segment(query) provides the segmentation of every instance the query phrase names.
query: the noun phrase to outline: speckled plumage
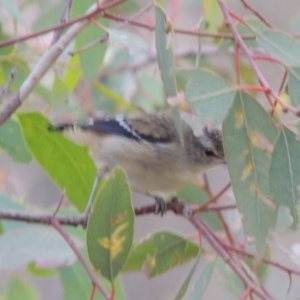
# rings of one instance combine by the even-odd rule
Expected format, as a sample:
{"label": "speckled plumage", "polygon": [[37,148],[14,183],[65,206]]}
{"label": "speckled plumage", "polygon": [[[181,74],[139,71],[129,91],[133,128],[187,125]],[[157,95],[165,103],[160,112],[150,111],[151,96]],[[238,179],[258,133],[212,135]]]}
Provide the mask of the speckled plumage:
{"label": "speckled plumage", "polygon": [[108,118],[94,121],[90,124],[82,124],[74,125],[68,124],[58,125],[53,129],[63,130],[69,138],[80,144],[87,145],[94,160],[99,169],[111,169],[118,165],[124,168],[127,174],[129,184],[133,190],[154,195],[164,195],[172,193],[185,183],[193,180],[199,174],[209,168],[224,162],[224,155],[221,132],[215,129],[210,132],[205,128],[203,136],[196,137],[191,129],[186,123],[182,121],[182,129],[185,143],[181,144],[173,119],[168,111],[155,114],[141,114],[125,117]]}

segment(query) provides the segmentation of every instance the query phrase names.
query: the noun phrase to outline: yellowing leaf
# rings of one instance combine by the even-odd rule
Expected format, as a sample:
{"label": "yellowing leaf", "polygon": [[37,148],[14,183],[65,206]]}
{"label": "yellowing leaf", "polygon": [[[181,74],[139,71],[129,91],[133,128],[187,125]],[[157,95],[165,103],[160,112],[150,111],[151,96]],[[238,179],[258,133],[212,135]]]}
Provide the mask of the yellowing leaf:
{"label": "yellowing leaf", "polygon": [[87,230],[87,246],[89,257],[94,267],[101,272],[104,277],[111,281],[115,278],[125,262],[131,247],[133,236],[134,214],[131,202],[131,196],[129,187],[126,181],[125,172],[120,168],[116,168],[111,177],[104,183],[96,194],[91,213],[88,221]]}

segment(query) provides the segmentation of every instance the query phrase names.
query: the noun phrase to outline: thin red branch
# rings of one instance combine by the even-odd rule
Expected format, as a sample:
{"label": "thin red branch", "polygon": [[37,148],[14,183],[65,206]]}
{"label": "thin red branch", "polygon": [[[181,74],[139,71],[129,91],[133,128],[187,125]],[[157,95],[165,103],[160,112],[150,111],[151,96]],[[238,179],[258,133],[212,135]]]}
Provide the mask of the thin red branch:
{"label": "thin red branch", "polygon": [[56,43],[43,54],[39,61],[34,67],[29,75],[22,84],[18,91],[10,98],[7,104],[0,112],[0,126],[13,114],[26,98],[44,75],[54,63],[64,50],[75,37],[83,28],[89,24],[89,18],[98,14],[103,10],[113,6],[119,4],[125,0],[114,0],[116,1],[111,1],[107,4],[102,6],[100,10],[96,4],[90,8],[85,16],[78,18],[82,21],[77,21],[77,23],[72,25]]}
{"label": "thin red branch", "polygon": [[100,281],[94,272],[94,271],[83,255],[77,247],[70,236],[64,229],[61,225],[57,220],[56,218],[52,217],[51,220],[51,224],[61,235],[76,255],[88,274],[93,284],[95,285],[105,298],[105,299],[109,300],[110,299],[110,295],[106,290],[104,286]]}
{"label": "thin red branch", "polygon": [[[279,95],[282,91],[285,85],[286,80],[287,76],[287,72],[285,69],[284,75],[281,82],[278,92]],[[275,112],[275,110],[277,105],[277,101],[275,99],[274,103],[274,107],[271,112],[271,117]]]}
{"label": "thin red branch", "polygon": [[287,76],[287,72],[286,69],[282,79],[278,92],[279,93],[281,93],[284,88]]}
{"label": "thin red branch", "polygon": [[55,25],[42,30],[19,37],[13,39],[5,40],[0,42],[0,48],[15,44],[27,40],[34,38],[38,36],[44,35],[50,32],[62,29],[70,26],[81,21],[88,20],[92,17],[94,17],[105,10],[113,7],[116,6],[125,1],[125,0],[113,0],[107,2],[100,7],[98,5],[97,9],[83,16],[76,18],[65,23]]}
{"label": "thin red branch", "polygon": [[[250,50],[235,27],[232,20],[230,16],[230,12],[225,4],[222,0],[218,0],[219,5],[223,14],[226,25],[228,26],[232,33],[234,37],[235,41],[241,48],[244,52],[248,59],[260,83],[266,90],[266,95],[271,95],[282,107],[282,108],[292,112],[293,113],[297,115],[299,113],[298,109],[292,106],[285,103],[278,95],[278,94],[273,91],[260,70]],[[267,97],[270,102],[271,107],[275,106],[274,105],[270,98]]]}
{"label": "thin red branch", "polygon": [[210,199],[205,203],[192,210],[193,215],[194,214],[198,212],[204,211],[204,210],[208,209],[209,205],[210,205],[218,200],[231,186],[231,182],[229,182],[219,193]]}
{"label": "thin red branch", "polygon": [[207,207],[202,208],[199,212],[204,212],[215,211],[219,211],[235,209],[237,208],[236,204],[225,204],[223,205],[211,203],[206,206]]}
{"label": "thin red branch", "polygon": [[[208,32],[201,31],[201,32],[194,30],[190,30],[178,28],[174,28],[173,31],[180,34],[197,36],[200,37],[218,38],[225,39],[233,39],[233,36],[229,34],[223,34]],[[128,23],[148,30],[150,31],[154,31],[155,29],[155,25],[153,24],[147,24],[139,21],[133,20],[128,20]],[[107,12],[103,12],[103,17],[119,22],[123,22],[127,20],[127,17],[125,17],[118,15],[112,14]],[[255,35],[243,35],[243,39],[255,39]]]}
{"label": "thin red branch", "polygon": [[[234,244],[234,239],[226,222],[223,216],[221,211],[219,210],[217,210],[217,214],[220,221],[227,237],[229,241],[233,246]],[[208,180],[208,179],[206,174],[205,173],[203,177],[204,179],[204,188],[207,192],[210,198],[211,198],[212,200],[213,196]]]}
{"label": "thin red branch", "polygon": [[245,7],[245,8],[249,10],[259,19],[264,23],[267,27],[272,28],[272,26],[261,14],[247,3],[246,0],[241,0],[241,1]]}
{"label": "thin red branch", "polygon": [[268,61],[282,65],[284,65],[283,62],[278,59],[275,58],[268,55],[259,54],[255,54],[251,56],[253,57],[253,58],[257,60],[263,60]]}
{"label": "thin red branch", "polygon": [[198,219],[193,215],[186,216],[186,217],[204,237],[228,265],[237,275],[242,281],[245,285],[247,289],[248,288],[255,294],[264,300],[268,300],[273,299],[267,295],[258,287],[254,285],[243,271],[242,269],[229,253],[227,251],[220,242],[220,241],[212,232],[205,223]]}
{"label": "thin red branch", "polygon": [[236,77],[236,81],[238,85],[239,85],[241,81],[240,74],[240,49],[239,45],[236,45],[235,50],[235,61]]}
{"label": "thin red branch", "polygon": [[[291,273],[300,276],[300,271],[292,268],[286,267],[286,266],[282,264],[267,258],[262,258],[262,261],[267,264],[271,265],[280,269],[287,272],[288,274]],[[241,255],[252,258],[252,259],[256,259],[255,254],[251,253],[241,249],[235,247],[231,245],[226,244],[223,242],[222,241],[223,246],[230,251],[241,254]]]}
{"label": "thin red branch", "polygon": [[[60,24],[64,24],[68,22],[69,16],[70,11],[72,6],[73,0],[66,0],[65,4],[63,8],[62,14],[60,20]],[[61,28],[57,30],[54,33],[51,44],[52,45],[59,39],[62,33],[63,29]]]}
{"label": "thin red branch", "polygon": [[234,19],[240,23],[247,27],[249,27],[249,26],[245,21],[244,19],[243,19],[239,16],[232,12],[228,10],[229,15]]}
{"label": "thin red branch", "polygon": [[246,90],[260,92],[266,93],[268,90],[264,87],[260,86],[256,86],[241,84],[243,85],[239,85],[234,88],[236,90]]}

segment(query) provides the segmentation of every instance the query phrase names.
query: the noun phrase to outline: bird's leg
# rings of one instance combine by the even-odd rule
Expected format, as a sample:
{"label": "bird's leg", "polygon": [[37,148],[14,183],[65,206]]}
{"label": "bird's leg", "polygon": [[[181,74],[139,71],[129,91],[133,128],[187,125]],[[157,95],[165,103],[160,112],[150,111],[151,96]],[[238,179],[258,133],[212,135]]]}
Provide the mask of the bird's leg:
{"label": "bird's leg", "polygon": [[167,210],[167,204],[163,198],[156,196],[154,197],[155,201],[155,214],[160,214],[162,216],[166,214]]}

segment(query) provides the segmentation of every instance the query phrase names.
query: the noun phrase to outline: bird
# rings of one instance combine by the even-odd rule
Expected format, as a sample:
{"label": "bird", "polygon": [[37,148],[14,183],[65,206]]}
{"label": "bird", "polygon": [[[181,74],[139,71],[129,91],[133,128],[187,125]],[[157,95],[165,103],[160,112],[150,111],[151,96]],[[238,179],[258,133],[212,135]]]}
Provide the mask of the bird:
{"label": "bird", "polygon": [[215,129],[209,130],[205,127],[202,135],[196,136],[191,128],[185,121],[181,120],[183,139],[181,139],[170,111],[164,111],[156,113],[139,113],[126,116],[120,115],[95,119],[88,123],[67,123],[51,126],[49,130],[61,131],[70,139],[78,144],[87,146],[98,170],[105,170],[110,171],[117,166],[122,167],[126,172],[129,185],[133,191],[152,196],[159,202],[175,192],[186,183],[194,181],[199,174],[216,165],[225,163],[225,159],[221,131]]}

